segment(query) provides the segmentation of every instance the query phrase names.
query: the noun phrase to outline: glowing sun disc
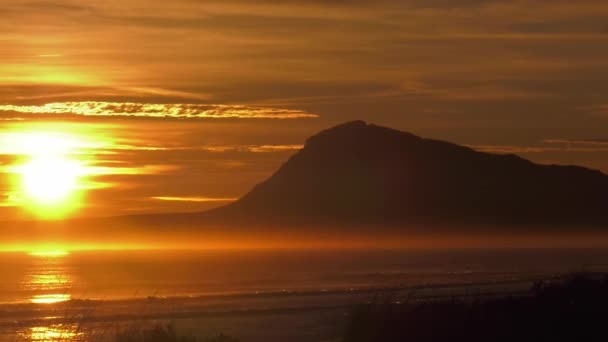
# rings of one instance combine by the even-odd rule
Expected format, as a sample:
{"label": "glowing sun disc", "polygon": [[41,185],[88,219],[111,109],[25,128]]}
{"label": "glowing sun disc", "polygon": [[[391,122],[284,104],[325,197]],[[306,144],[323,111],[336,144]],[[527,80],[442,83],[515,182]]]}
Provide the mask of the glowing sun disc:
{"label": "glowing sun disc", "polygon": [[15,132],[2,137],[2,142],[5,149],[21,157],[16,163],[7,168],[9,173],[14,174],[16,189],[11,195],[13,203],[26,208],[40,218],[47,219],[60,219],[81,206],[82,196],[87,188],[87,177],[91,175],[93,171],[89,165],[92,161],[92,150],[97,146],[90,142],[84,137],[66,132],[59,133],[39,132]]}
{"label": "glowing sun disc", "polygon": [[28,162],[20,167],[23,189],[29,198],[41,203],[49,204],[64,200],[78,187],[78,179],[81,174],[81,167],[78,162],[55,156],[50,157],[37,157]]}

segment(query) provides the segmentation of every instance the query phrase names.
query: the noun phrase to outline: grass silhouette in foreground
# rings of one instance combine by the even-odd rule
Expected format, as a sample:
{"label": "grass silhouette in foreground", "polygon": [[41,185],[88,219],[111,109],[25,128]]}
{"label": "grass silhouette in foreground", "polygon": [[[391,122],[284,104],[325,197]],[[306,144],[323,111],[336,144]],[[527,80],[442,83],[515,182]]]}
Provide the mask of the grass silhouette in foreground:
{"label": "grass silhouette in foreground", "polygon": [[436,301],[414,302],[399,304],[393,302],[377,303],[361,306],[354,311],[343,342],[409,341],[413,342],[426,341],[466,341],[470,342],[487,341],[608,341],[608,275],[574,275],[562,280],[537,282],[529,295],[468,301],[459,299]]}
{"label": "grass silhouette in foreground", "polygon": [[190,336],[180,335],[172,324],[162,324],[158,324],[146,327],[133,327],[117,332],[115,342],[239,342],[238,340],[232,337],[222,334],[212,337],[198,339]]}
{"label": "grass silhouette in foreground", "polygon": [[135,327],[120,331],[116,335],[115,342],[238,342],[238,340],[234,338],[221,334],[217,336],[197,339],[197,338],[189,336],[180,335],[172,324],[158,324],[149,327],[141,328],[133,328]]}

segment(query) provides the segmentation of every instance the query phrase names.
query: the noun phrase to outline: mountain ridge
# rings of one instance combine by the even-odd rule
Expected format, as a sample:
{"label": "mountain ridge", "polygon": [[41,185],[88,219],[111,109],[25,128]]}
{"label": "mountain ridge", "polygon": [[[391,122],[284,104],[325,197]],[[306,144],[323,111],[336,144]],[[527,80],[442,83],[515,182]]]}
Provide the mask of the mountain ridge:
{"label": "mountain ridge", "polygon": [[494,154],[476,151],[470,148],[439,140],[427,139],[408,133],[359,121],[351,121],[322,131],[308,138],[305,145],[271,176],[234,203],[198,214],[209,219],[251,221],[279,221],[285,223],[318,222],[399,223],[434,222],[534,224],[605,224],[608,210],[608,176],[599,171],[577,166],[541,165],[512,154]]}

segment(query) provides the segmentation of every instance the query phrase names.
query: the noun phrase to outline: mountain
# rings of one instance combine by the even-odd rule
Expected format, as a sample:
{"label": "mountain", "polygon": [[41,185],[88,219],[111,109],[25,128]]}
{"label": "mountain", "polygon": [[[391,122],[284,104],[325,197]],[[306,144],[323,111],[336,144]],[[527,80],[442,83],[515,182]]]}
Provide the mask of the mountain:
{"label": "mountain", "polygon": [[241,199],[224,207],[198,214],[188,214],[181,219],[193,219],[229,221],[299,223],[303,222],[372,223],[450,222],[459,224],[480,223],[521,224],[561,224],[604,225],[608,222],[608,176],[598,171],[576,166],[539,165],[514,155],[502,155],[485,153],[447,142],[422,138],[412,134],[359,121],[353,121],[323,131],[309,138],[303,149],[296,153],[270,178],[259,184]]}

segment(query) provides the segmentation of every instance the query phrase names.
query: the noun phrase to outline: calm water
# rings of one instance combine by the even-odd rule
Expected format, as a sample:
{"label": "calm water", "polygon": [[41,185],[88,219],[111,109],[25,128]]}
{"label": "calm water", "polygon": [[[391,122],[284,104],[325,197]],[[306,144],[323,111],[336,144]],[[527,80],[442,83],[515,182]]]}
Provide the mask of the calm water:
{"label": "calm water", "polygon": [[83,313],[94,324],[148,315],[152,319],[200,317],[223,313],[262,310],[289,310],[316,307],[332,308],[369,300],[370,294],[364,289],[421,286],[429,284],[468,284],[521,280],[561,273],[585,270],[604,270],[608,264],[608,250],[470,250],[448,251],[329,251],[171,252],[75,253],[64,255],[3,254],[0,261],[0,336],[14,336],[13,340],[48,341],[78,340],[80,334],[69,319],[70,315],[83,319]]}

